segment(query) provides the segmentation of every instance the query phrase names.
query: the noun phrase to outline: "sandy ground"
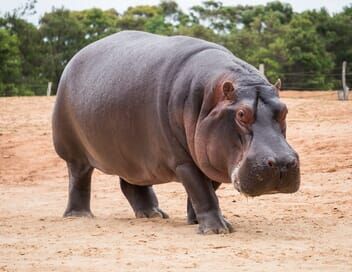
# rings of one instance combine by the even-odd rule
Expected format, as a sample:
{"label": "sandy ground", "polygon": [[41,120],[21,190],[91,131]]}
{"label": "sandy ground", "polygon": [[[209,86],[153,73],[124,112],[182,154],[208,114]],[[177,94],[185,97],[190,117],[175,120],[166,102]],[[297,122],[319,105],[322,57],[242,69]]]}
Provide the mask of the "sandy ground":
{"label": "sandy ground", "polygon": [[118,178],[95,171],[93,178],[92,210],[97,218],[91,219],[77,218],[64,220],[61,216],[66,205],[68,177],[64,162],[58,158],[52,147],[50,123],[54,97],[0,98],[0,271],[222,271],[352,271],[352,102],[336,102],[336,93],[319,92],[311,93],[283,92],[282,97],[289,107],[288,124],[288,140],[301,155],[302,185],[300,191],[292,195],[269,195],[248,200],[236,192],[231,185],[223,185],[218,192],[223,213],[234,226],[235,232],[228,235],[197,236],[195,226],[186,225],[186,196],[181,184],[173,183],[156,186],[161,208],[168,212],[170,219],[135,219],[132,211],[119,189]]}

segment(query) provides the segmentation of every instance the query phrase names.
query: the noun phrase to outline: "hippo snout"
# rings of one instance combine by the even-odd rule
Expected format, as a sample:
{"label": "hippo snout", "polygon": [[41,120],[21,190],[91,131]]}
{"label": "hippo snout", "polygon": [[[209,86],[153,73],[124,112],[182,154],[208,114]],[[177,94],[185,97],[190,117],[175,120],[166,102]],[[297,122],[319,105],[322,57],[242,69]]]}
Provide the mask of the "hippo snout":
{"label": "hippo snout", "polygon": [[277,169],[281,172],[279,173],[284,173],[291,170],[292,169],[296,169],[298,165],[298,158],[297,158],[294,156],[288,156],[281,159],[276,159],[272,157],[270,157],[266,160],[265,164],[266,163],[268,167],[268,169]]}
{"label": "hippo snout", "polygon": [[236,189],[242,193],[249,196],[257,196],[265,194],[284,193],[294,193],[299,189],[300,181],[300,172],[299,157],[295,152],[284,156],[275,156],[273,155],[260,157],[254,156],[245,158],[242,163],[241,163],[234,168],[231,175],[232,181]]}

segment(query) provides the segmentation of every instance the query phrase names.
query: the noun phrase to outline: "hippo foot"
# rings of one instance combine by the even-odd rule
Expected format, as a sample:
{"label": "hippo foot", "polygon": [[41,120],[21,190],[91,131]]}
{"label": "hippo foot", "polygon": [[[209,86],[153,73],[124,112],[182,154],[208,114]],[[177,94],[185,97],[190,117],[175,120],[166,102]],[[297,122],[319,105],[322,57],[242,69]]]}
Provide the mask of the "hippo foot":
{"label": "hippo foot", "polygon": [[135,212],[136,218],[154,218],[159,217],[165,219],[170,217],[164,212],[160,209],[156,207],[154,207],[152,208],[143,210],[139,210]]}
{"label": "hippo foot", "polygon": [[94,216],[91,211],[86,211],[82,210],[80,211],[72,210],[68,210],[70,211],[65,211],[64,215],[62,216],[65,217],[79,217],[94,218]]}
{"label": "hippo foot", "polygon": [[200,224],[198,229],[198,233],[201,234],[207,235],[212,234],[225,234],[232,233],[234,230],[232,226],[228,221],[223,218],[213,218],[213,219],[205,221],[205,222]]}
{"label": "hippo foot", "polygon": [[198,221],[196,217],[188,217],[187,220],[187,224],[189,225],[193,225],[198,224]]}

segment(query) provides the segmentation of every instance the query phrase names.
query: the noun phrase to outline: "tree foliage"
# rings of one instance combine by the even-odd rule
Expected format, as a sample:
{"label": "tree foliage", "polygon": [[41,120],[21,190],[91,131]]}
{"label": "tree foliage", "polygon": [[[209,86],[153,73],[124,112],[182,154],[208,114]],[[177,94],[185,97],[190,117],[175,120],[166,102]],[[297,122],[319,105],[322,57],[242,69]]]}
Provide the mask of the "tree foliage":
{"label": "tree foliage", "polygon": [[265,5],[246,5],[226,6],[220,1],[206,0],[202,4],[193,6],[188,12],[181,11],[176,1],[162,1],[157,5],[143,5],[130,7],[120,15],[115,9],[103,10],[96,8],[79,11],[71,11],[64,8],[55,8],[42,16],[38,25],[34,25],[23,19],[24,15],[35,13],[36,0],[29,0],[24,6],[0,16],[0,95],[32,94],[25,86],[26,83],[41,84],[51,80],[56,87],[63,69],[73,55],[86,45],[113,33],[124,30],[139,30],[164,35],[187,35],[215,42],[225,46],[237,56],[257,67],[261,63],[265,63],[266,75],[271,82],[278,77],[282,78],[285,88],[315,88],[339,88],[339,73],[342,61],[346,60],[352,67],[352,6],[347,6],[339,13],[331,15],[324,9],[307,11],[300,13],[294,12],[290,4],[279,1],[270,2]]}
{"label": "tree foliage", "polygon": [[16,80],[16,78],[20,76],[21,72],[20,62],[20,58],[19,43],[17,37],[13,35],[8,31],[4,29],[0,29],[0,95],[4,96],[8,96],[14,94],[12,89],[14,88],[13,84]]}

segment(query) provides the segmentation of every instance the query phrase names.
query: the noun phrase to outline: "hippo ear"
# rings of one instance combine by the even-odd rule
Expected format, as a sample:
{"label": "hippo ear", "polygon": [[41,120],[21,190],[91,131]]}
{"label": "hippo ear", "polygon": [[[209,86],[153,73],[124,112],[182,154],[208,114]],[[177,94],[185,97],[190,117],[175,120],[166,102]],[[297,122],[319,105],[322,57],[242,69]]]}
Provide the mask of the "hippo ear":
{"label": "hippo ear", "polygon": [[281,79],[279,79],[281,78],[277,79],[276,83],[273,85],[277,88],[275,89],[281,90]]}
{"label": "hippo ear", "polygon": [[226,99],[230,100],[234,100],[235,96],[235,91],[233,83],[230,81],[225,81],[222,85],[222,90],[224,95]]}
{"label": "hippo ear", "polygon": [[276,83],[274,84],[274,88],[275,87],[277,91],[277,95],[279,96],[279,93],[281,89],[281,79],[279,79],[281,78],[277,79]]}

